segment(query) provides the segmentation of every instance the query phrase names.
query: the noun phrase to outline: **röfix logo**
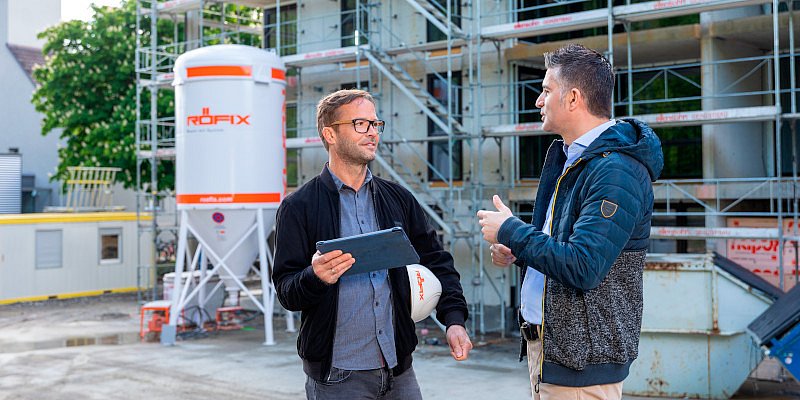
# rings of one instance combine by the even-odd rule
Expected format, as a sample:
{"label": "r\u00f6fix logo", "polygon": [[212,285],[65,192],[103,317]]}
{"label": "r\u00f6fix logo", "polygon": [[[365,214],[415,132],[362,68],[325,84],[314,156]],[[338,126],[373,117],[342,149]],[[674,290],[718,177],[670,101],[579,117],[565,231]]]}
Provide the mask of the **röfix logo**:
{"label": "r\u00f6fix logo", "polygon": [[416,273],[417,279],[417,283],[419,287],[419,299],[420,301],[424,301],[424,289],[423,284],[425,280],[424,279],[421,275],[419,270],[417,270]]}
{"label": "r\u00f6fix logo", "polygon": [[231,125],[250,125],[249,121],[250,115],[227,114],[211,115],[208,107],[202,107],[202,115],[191,115],[187,117],[187,125],[216,125],[220,123],[227,123]]}

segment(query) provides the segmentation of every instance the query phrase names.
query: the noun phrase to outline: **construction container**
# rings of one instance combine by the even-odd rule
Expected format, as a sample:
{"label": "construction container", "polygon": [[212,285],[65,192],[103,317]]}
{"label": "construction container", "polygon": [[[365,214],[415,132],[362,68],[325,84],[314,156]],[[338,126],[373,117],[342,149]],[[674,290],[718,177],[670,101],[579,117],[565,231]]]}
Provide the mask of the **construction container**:
{"label": "construction container", "polygon": [[[150,232],[137,235],[137,213],[111,212],[92,213],[40,213],[5,215],[0,216],[0,305],[18,302],[89,296],[115,292],[133,292],[147,288],[145,277],[139,275],[138,260],[146,260],[152,253],[152,241]],[[144,221],[150,220],[150,216],[143,214],[138,217]],[[137,248],[137,239],[144,244]]]}
{"label": "construction container", "polygon": [[744,330],[750,322],[769,307],[779,293],[762,279],[743,269],[712,255],[649,255],[644,273],[644,299],[643,322],[638,358],[632,365],[629,377],[624,382],[623,391],[629,395],[680,398],[726,399],[733,395],[764,356]]}

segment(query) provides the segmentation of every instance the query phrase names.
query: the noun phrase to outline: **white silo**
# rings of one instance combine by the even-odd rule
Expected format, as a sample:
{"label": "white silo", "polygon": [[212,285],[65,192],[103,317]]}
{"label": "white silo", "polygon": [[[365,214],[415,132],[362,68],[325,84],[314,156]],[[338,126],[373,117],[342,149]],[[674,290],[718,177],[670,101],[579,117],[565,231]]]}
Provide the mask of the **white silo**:
{"label": "white silo", "polygon": [[[243,290],[264,312],[267,345],[272,343],[271,319],[274,293],[268,266],[272,258],[266,245],[267,231],[273,226],[277,209],[286,192],[285,142],[285,67],[275,52],[239,45],[216,45],[193,50],[179,56],[175,64],[176,136],[176,201],[181,216],[175,276],[183,276],[183,271],[199,268],[197,258],[207,258],[213,266],[208,276],[218,273],[228,293],[225,305],[238,305],[238,292]],[[257,256],[260,260],[263,295],[261,305],[242,283]],[[204,285],[210,278],[204,276],[203,282],[190,292],[176,279],[172,310],[181,310],[192,297],[202,293]],[[173,342],[178,313],[172,312],[169,326],[162,335],[162,342],[169,344]],[[197,239],[199,252],[190,260],[185,257],[187,236],[191,233]]]}

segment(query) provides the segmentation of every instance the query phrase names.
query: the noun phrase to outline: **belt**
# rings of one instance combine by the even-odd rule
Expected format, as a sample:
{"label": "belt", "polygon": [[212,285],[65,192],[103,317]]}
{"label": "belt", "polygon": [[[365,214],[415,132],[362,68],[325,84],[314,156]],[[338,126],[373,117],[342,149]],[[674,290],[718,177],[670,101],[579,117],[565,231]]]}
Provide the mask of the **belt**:
{"label": "belt", "polygon": [[531,341],[539,339],[539,335],[540,325],[529,324],[528,322],[523,322],[520,328],[521,334],[523,338],[527,341]]}

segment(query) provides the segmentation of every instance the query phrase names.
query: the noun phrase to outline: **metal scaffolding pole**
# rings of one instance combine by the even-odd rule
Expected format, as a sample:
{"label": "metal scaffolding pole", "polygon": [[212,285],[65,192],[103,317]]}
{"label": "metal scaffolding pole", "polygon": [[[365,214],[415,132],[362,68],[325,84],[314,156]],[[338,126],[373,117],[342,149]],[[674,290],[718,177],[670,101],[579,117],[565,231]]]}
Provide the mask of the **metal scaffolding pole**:
{"label": "metal scaffolding pole", "polygon": [[139,70],[140,62],[140,53],[138,49],[141,39],[141,1],[136,1],[136,20],[135,24],[136,28],[135,34],[136,48],[134,59],[136,74],[136,113],[135,132],[136,170],[136,210],[137,232],[137,252],[136,256],[137,264],[137,304],[143,303],[144,297],[141,291],[143,286],[142,277],[143,272],[149,272],[149,267],[146,271],[143,265],[143,261],[141,256],[142,240],[140,229],[141,229],[142,206],[140,189],[141,187],[141,174],[142,160],[139,154],[141,147],[141,127],[139,121],[141,113],[141,74]]}
{"label": "metal scaffolding pole", "polygon": [[[798,244],[798,224],[800,220],[799,210],[800,204],[798,189],[798,155],[797,128],[798,122],[796,119],[790,121],[792,150],[792,188],[791,192],[793,201],[793,224],[792,235],[796,238],[792,241],[794,249],[794,267],[795,283],[800,282],[800,251]],[[787,1],[788,15],[789,66],[790,87],[789,96],[790,94],[791,114],[797,114],[797,100],[795,46],[795,34],[793,20],[793,10],[794,6],[793,1]]]}
{"label": "metal scaffolding pole", "polygon": [[[780,88],[780,71],[779,20],[779,0],[772,0],[773,39],[774,97],[774,102],[778,112],[775,119],[776,161],[776,176],[780,179],[782,175],[782,159],[781,136],[781,128],[782,118],[780,114],[781,103]],[[784,250],[785,244],[784,240],[783,217],[783,189],[779,184],[777,200],[777,211],[778,239],[779,243],[778,252],[779,286],[781,290],[785,290],[784,277]]]}
{"label": "metal scaffolding pole", "polygon": [[[608,13],[607,22],[608,60],[613,69],[615,65],[614,62],[613,34],[614,22],[614,9],[613,0],[608,0],[607,3]],[[615,111],[613,105],[613,100],[612,99],[611,115],[613,119],[615,116]],[[613,88],[612,91],[612,98],[614,98]]]}
{"label": "metal scaffolding pole", "polygon": [[[157,2],[153,0],[150,7],[151,15],[150,27],[151,33],[150,39],[151,65],[150,80],[151,84],[149,89],[150,93],[150,175],[150,185],[149,190],[151,194],[148,202],[151,206],[151,213],[152,219],[151,228],[153,248],[157,250],[158,232],[158,216],[157,212],[158,206],[158,167],[157,163],[158,137],[158,87],[156,83],[156,77],[158,73],[156,60],[158,47],[157,32],[157,25],[158,17]],[[156,299],[156,288],[155,282],[150,282],[152,286],[152,294],[151,299]],[[155,266],[152,265],[153,270],[148,272],[148,276],[155,276]]]}

